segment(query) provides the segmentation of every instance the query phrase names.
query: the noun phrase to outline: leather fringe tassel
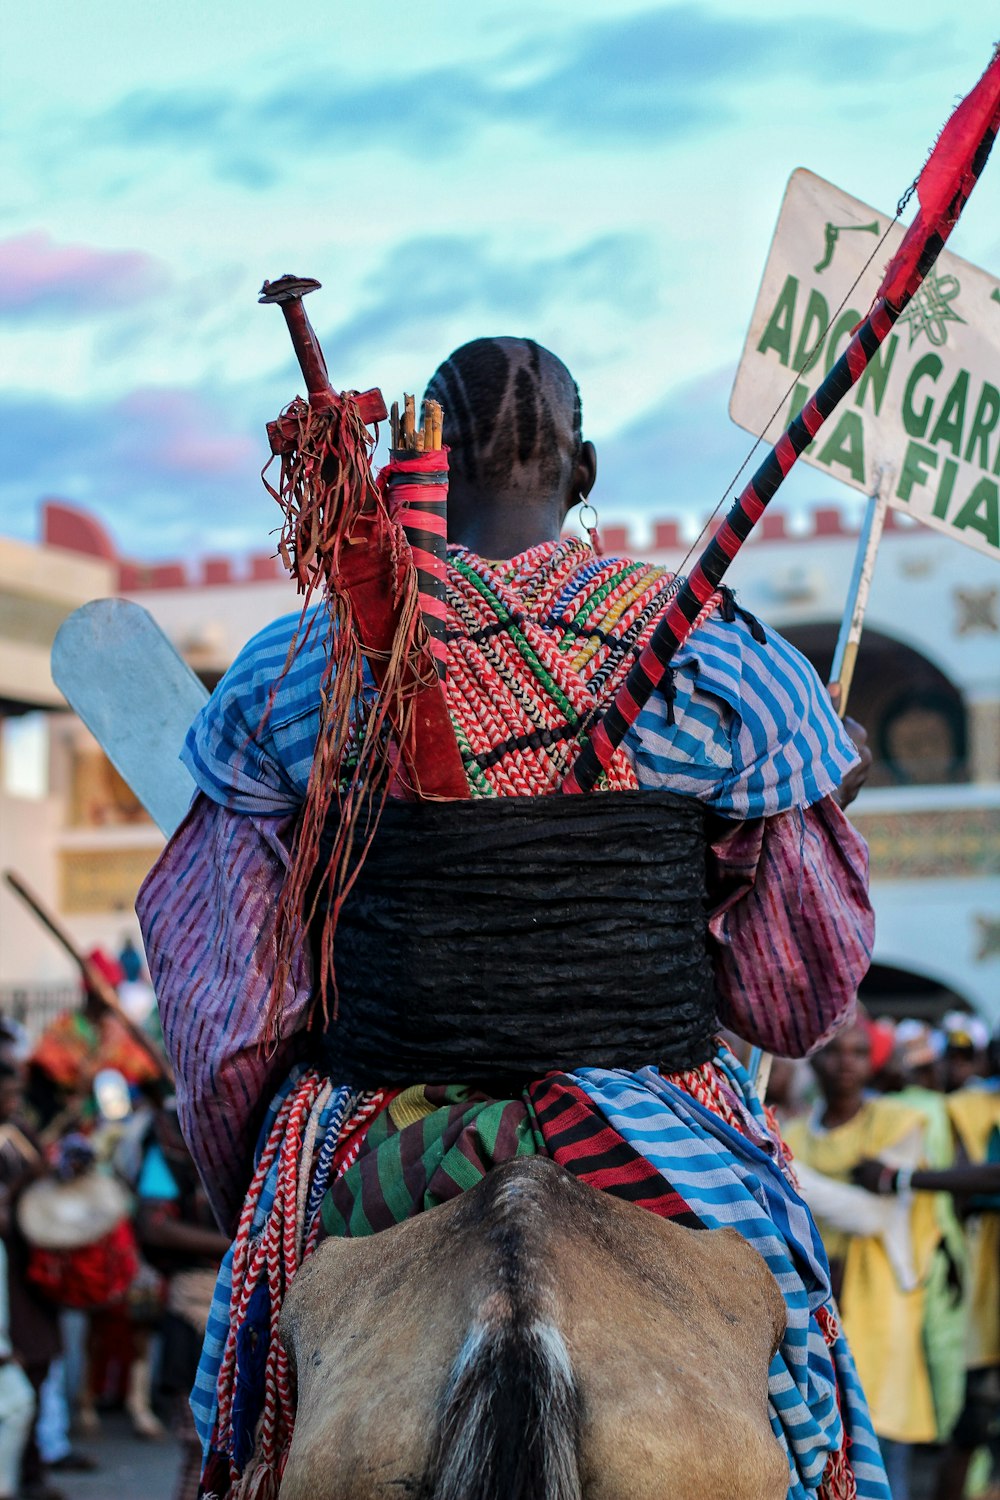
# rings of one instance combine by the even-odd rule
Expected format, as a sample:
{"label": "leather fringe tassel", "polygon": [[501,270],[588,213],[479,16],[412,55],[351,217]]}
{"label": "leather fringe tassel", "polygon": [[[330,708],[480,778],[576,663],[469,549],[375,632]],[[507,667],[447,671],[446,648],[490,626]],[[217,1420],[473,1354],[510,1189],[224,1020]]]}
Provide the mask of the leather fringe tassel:
{"label": "leather fringe tassel", "polygon": [[[334,916],[349,888],[358,863],[350,861],[360,833],[362,845],[374,834],[374,827],[358,830],[366,802],[361,788],[387,790],[395,769],[395,751],[389,730],[394,707],[398,717],[406,714],[400,702],[403,659],[417,624],[416,590],[406,588],[405,542],[388,517],[370,469],[375,439],[365,422],[353,393],[345,392],[321,410],[298,397],[268,429],[273,454],[281,459],[277,488],[263,475],[264,483],[284,514],[277,552],[304,596],[301,625],[282,672],[286,674],[313,629],[325,628],[326,663],[321,685],[321,707],[317,745],[292,859],[281,894],[277,923],[277,957],[267,1035],[271,1042],[281,1035],[282,1006],[294,957],[307,938],[320,891],[327,891],[333,916],[328,921],[318,988],[325,1019],[329,1015],[329,988],[335,989],[332,958]],[[366,543],[384,553],[393,588],[393,604],[404,611],[398,649],[387,662],[379,693],[366,689],[365,654],[349,592],[341,581],[358,531],[364,530]],[[317,883],[321,836],[336,803],[338,832],[333,851]],[[325,627],[305,618],[318,593],[327,604]]]}

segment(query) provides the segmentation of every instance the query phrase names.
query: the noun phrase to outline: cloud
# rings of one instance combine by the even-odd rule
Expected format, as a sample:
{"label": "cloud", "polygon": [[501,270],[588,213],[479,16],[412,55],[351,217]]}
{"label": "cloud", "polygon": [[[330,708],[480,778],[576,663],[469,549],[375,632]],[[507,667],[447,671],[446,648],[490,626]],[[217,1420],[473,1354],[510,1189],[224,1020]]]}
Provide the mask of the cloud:
{"label": "cloud", "polygon": [[165,475],[191,475],[212,478],[246,474],[248,465],[259,464],[261,445],[247,434],[227,428],[217,405],[210,406],[195,392],[177,389],[150,388],[134,391],[115,403],[109,413],[110,420],[128,432],[128,445],[141,459],[146,469]]}
{"label": "cloud", "polygon": [[300,75],[279,90],[263,97],[247,111],[251,128],[310,153],[328,151],[335,140],[338,149],[388,144],[404,154],[440,156],[454,149],[472,129],[494,116],[501,94],[477,72],[458,66],[439,68],[376,83],[349,83],[343,75],[326,71]]}
{"label": "cloud", "polygon": [[782,76],[821,84],[828,91],[838,83],[856,83],[885,74],[887,57],[895,68],[919,58],[918,39],[902,30],[889,30],[803,13],[792,26],[783,21],[713,14],[700,4],[658,8],[577,29],[575,46],[556,55],[549,70],[510,94],[505,103],[509,118],[547,127],[565,137],[613,146],[679,138],[714,125],[721,127],[734,117],[737,93],[757,88],[771,91]]}
{"label": "cloud", "polygon": [[421,236],[396,246],[368,279],[357,313],[333,331],[329,341],[339,361],[358,360],[369,350],[388,347],[403,341],[438,349],[445,329],[474,316],[489,331],[515,331],[538,322],[543,314],[550,318],[554,303],[598,310],[648,317],[656,311],[659,295],[652,250],[645,237],[637,234],[609,234],[564,252],[507,254],[504,246],[481,236]]}
{"label": "cloud", "polygon": [[134,149],[162,148],[207,154],[216,172],[252,187],[263,186],[297,157],[385,146],[411,158],[436,159],[462,151],[481,130],[498,125],[515,125],[605,147],[676,139],[732,117],[737,90],[770,89],[781,76],[822,83],[825,90],[929,65],[926,36],[805,13],[791,26],[782,21],[715,15],[700,5],[658,7],[630,16],[538,32],[491,62],[442,66],[360,82],[322,62],[255,97],[221,89],[143,90],[127,96],[95,122],[89,137],[99,143]]}
{"label": "cloud", "polygon": [[[599,509],[624,512],[649,510],[657,516],[708,512],[715,504],[753,441],[734,427],[727,414],[727,403],[733,372],[728,366],[678,388],[641,414],[618,434],[599,445],[599,473],[596,499]],[[586,395],[584,391],[584,428],[587,424]]]}
{"label": "cloud", "polygon": [[49,316],[85,315],[135,304],[157,293],[168,281],[164,265],[143,251],[107,251],[84,245],[58,244],[46,231],[34,230],[0,241],[0,314],[10,318]]}
{"label": "cloud", "polygon": [[41,496],[56,494],[92,509],[106,524],[124,554],[151,558],[210,550],[213,538],[244,533],[247,551],[263,548],[278,516],[275,505],[265,494],[258,473],[268,454],[262,421],[245,429],[232,419],[232,412],[269,410],[274,403],[244,392],[206,395],[190,390],[152,387],[135,389],[116,401],[91,403],[7,393],[0,396],[0,422],[7,436],[2,492],[3,532],[23,536],[34,534],[34,511]]}
{"label": "cloud", "polygon": [[[722,500],[723,515],[767,454],[767,446],[760,445],[744,468],[755,438],[735,425],[728,416],[728,402],[735,370],[729,364],[677,388],[598,448],[599,472],[593,499],[606,519],[639,513],[651,517],[696,517],[701,523]],[[847,488],[804,465],[798,465],[786,481],[776,508],[787,509],[820,493],[842,500]],[[584,429],[587,425],[586,393],[584,400]]]}
{"label": "cloud", "polygon": [[[0,395],[0,424],[9,436],[0,496],[3,533],[28,539],[36,535],[36,510],[41,497],[55,495],[90,509],[108,529],[122,555],[149,561],[230,552],[237,557],[270,549],[280,513],[258,477],[267,453],[261,415],[279,410],[273,390],[260,386],[220,390],[211,395],[175,388],[141,388],[112,403],[96,404]],[[752,439],[732,424],[726,411],[733,370],[728,365],[673,391],[615,434],[599,442],[599,477],[594,499],[604,524],[633,518],[707,517],[751,448]],[[824,494],[842,500],[845,488],[813,470],[793,474],[780,495],[782,509]],[[253,421],[243,426],[231,417],[238,412],[254,412]],[[588,429],[588,399],[584,389],[584,429]],[[759,449],[742,481],[764,455]]]}

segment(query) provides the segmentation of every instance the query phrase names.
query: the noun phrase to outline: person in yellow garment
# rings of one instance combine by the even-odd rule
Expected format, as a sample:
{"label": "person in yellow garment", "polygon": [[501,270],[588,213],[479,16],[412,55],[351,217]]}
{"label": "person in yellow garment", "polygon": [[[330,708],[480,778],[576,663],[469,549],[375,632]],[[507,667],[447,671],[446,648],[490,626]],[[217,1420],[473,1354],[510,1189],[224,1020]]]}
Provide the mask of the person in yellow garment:
{"label": "person in yellow garment", "polygon": [[933,1500],[963,1500],[972,1454],[988,1445],[993,1451],[994,1474],[991,1488],[976,1492],[986,1498],[1000,1496],[996,1475],[996,1448],[1000,1435],[1000,1079],[996,1078],[998,1058],[994,1058],[993,1077],[976,1081],[948,1096],[948,1112],[956,1144],[956,1164],[947,1167],[893,1170],[884,1160],[862,1161],[852,1174],[855,1184],[878,1196],[915,1192],[940,1198],[942,1193],[952,1195],[957,1209],[965,1218],[970,1250],[966,1297],[962,1305],[967,1327],[964,1403],[939,1468]]}
{"label": "person in yellow garment", "polygon": [[[931,1380],[923,1342],[925,1284],[938,1239],[932,1195],[922,1193],[913,1197],[909,1213],[910,1269],[904,1283],[879,1235],[849,1234],[816,1217],[829,1257],[844,1329],[852,1346],[886,1464],[894,1500],[909,1500],[910,1445],[935,1441],[938,1435]],[[887,1170],[915,1168],[924,1164],[926,1120],[920,1112],[893,1099],[866,1093],[872,1069],[870,1026],[860,1019],[842,1029],[812,1061],[823,1096],[810,1116],[789,1122],[785,1136],[795,1158],[827,1178],[849,1184],[853,1168],[863,1160],[879,1157]]]}
{"label": "person in yellow garment", "polygon": [[[950,1186],[934,1194],[935,1215],[940,1237],[928,1280],[923,1334],[933,1384],[939,1441],[949,1439],[964,1404],[966,1383],[967,1263],[966,1238]],[[956,1163],[955,1136],[949,1116],[947,1095],[942,1091],[944,1037],[925,1023],[913,1019],[900,1022],[896,1029],[892,1068],[883,1073],[883,1092],[892,1092],[899,1102],[917,1109],[926,1119],[925,1153],[930,1170],[950,1174]],[[854,1181],[862,1181],[874,1192],[887,1193],[883,1163],[862,1178],[856,1168]],[[921,1172],[908,1182],[913,1191],[924,1188],[926,1180]]]}
{"label": "person in yellow garment", "polygon": [[[971,1458],[976,1449],[1000,1438],[1000,1195],[966,1198],[965,1228],[968,1245],[969,1277],[965,1403],[946,1455],[938,1495],[943,1500],[962,1494]],[[995,1076],[988,1080],[973,1081],[948,1095],[948,1111],[957,1142],[959,1158],[971,1164],[996,1162],[1000,1156],[1000,1080]]]}

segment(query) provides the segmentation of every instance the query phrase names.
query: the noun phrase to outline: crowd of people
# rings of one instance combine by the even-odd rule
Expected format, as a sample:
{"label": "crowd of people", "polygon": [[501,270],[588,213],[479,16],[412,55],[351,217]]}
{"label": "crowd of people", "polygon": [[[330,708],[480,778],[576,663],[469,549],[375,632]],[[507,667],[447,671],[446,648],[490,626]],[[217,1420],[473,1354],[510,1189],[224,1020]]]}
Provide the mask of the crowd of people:
{"label": "crowd of people", "polygon": [[[104,1407],[123,1407],[137,1436],[153,1441],[165,1437],[169,1426],[180,1449],[177,1500],[197,1496],[201,1457],[188,1402],[216,1272],[228,1240],[220,1234],[178,1127],[168,1076],[156,1064],[158,1025],[152,991],[138,948],[127,940],[117,958],[94,952],[88,962],[119,997],[124,1015],[110,1011],[95,991],[85,985],[80,1006],[57,1017],[33,1043],[17,1022],[0,1016],[0,1500],[60,1500],[64,1473],[97,1468],[99,1460],[76,1445],[78,1438],[96,1435]],[[145,1049],[135,1037],[136,1025],[152,1043]]]}
{"label": "crowd of people", "polygon": [[839,1032],[809,1063],[774,1062],[769,1092],[805,1196],[817,1218],[829,1257],[840,1313],[870,1405],[895,1500],[907,1500],[913,1491],[914,1453],[923,1451],[934,1468],[934,1500],[960,1500],[971,1484],[976,1493],[1000,1493],[1000,1084],[1000,1047],[979,1018],[952,1011],[937,1028],[913,1019],[873,1021],[862,1014]]}

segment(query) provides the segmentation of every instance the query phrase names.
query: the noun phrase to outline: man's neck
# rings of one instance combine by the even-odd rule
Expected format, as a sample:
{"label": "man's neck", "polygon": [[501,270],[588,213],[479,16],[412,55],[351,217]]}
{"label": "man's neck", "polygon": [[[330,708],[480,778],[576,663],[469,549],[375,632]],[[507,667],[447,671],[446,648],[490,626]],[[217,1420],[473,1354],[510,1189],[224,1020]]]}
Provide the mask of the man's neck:
{"label": "man's neck", "polygon": [[462,495],[452,504],[449,496],[448,540],[463,546],[489,560],[507,559],[544,543],[558,540],[562,527],[563,509],[558,500],[537,501],[530,504],[507,503],[491,498],[475,499]]}

